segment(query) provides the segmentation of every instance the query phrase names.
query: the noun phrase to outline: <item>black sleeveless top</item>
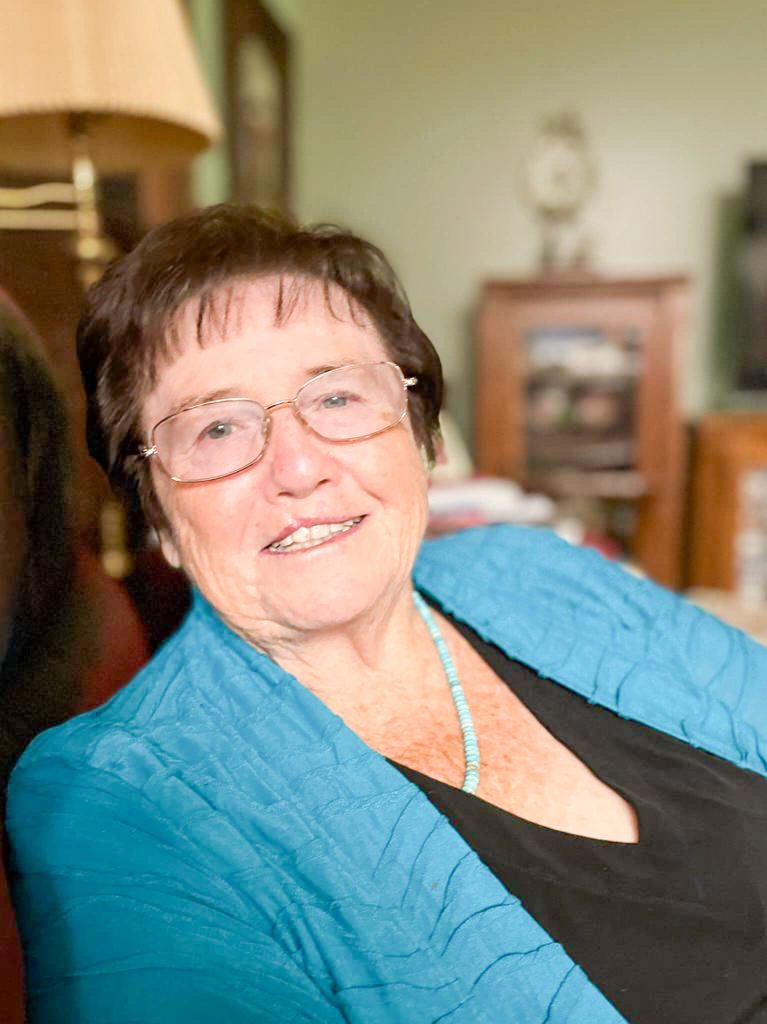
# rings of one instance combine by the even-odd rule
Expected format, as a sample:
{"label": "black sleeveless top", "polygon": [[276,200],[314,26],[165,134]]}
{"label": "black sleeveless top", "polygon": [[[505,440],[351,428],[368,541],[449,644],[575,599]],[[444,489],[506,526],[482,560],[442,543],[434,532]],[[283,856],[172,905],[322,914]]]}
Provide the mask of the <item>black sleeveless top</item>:
{"label": "black sleeveless top", "polygon": [[767,779],[595,705],[562,686],[544,679],[484,641],[455,619],[450,620],[548,730],[579,757],[602,780],[632,804],[639,818],[640,843],[626,844],[576,836],[531,823],[453,787],[396,763],[396,767],[422,790],[503,883],[632,1024],[767,1024]]}

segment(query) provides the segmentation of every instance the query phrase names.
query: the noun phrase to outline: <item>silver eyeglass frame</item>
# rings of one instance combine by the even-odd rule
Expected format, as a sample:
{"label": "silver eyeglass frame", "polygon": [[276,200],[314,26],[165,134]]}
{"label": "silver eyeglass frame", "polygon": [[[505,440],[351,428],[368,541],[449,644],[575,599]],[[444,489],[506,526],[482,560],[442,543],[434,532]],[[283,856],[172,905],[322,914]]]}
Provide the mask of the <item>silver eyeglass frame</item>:
{"label": "silver eyeglass frame", "polygon": [[407,401],[401,415],[392,423],[376,431],[350,438],[327,438],[312,427],[300,413],[296,404],[300,394],[306,387],[327,375],[348,367],[388,365],[394,367],[401,376],[404,394],[419,381],[415,376],[405,377],[400,366],[392,361],[385,360],[378,362],[351,364],[331,368],[308,379],[300,386],[292,399],[279,401],[266,406],[261,406],[265,413],[263,429],[263,445],[257,456],[249,462],[235,470],[218,475],[190,480],[177,477],[170,474],[163,464],[154,441],[155,433],[161,425],[190,410],[232,402],[248,402],[258,405],[262,404],[253,399],[243,396],[214,399],[187,406],[163,418],[154,424],[150,433],[150,445],[137,448],[139,457],[147,459],[157,456],[157,464],[170,479],[177,483],[197,484],[220,480],[243,472],[259,462],[265,454],[271,433],[272,419],[272,412],[280,407],[291,406],[294,415],[309,432],[323,440],[333,444],[345,444],[365,440],[379,435],[395,427],[404,419],[408,412]]}

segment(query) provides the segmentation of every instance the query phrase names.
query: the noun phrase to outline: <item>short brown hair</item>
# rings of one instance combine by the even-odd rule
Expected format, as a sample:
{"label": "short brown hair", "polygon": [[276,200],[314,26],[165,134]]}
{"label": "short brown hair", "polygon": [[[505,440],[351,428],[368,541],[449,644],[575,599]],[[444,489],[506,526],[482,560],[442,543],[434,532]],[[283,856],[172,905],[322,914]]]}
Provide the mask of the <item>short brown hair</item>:
{"label": "short brown hair", "polygon": [[337,285],[348,296],[350,312],[362,311],[378,329],[390,358],[418,382],[411,395],[411,416],[416,438],[433,461],[444,389],[441,365],[434,346],[415,321],[403,289],[381,250],[347,230],[328,224],[304,227],[287,217],[248,206],[221,203],[154,229],[126,256],[113,263],[89,292],[77,332],[78,353],[87,402],[87,438],[89,450],[118,490],[137,491],[154,526],[167,526],[152,486],[148,462],[137,455],[142,439],[139,424],[143,399],[154,384],[159,364],[173,351],[175,326],[181,310],[191,301],[197,302],[197,334],[200,344],[209,318],[219,313],[217,299],[238,281],[277,276],[280,281],[275,309],[276,324],[288,319],[299,294],[295,286],[285,288],[282,281],[321,283],[332,312],[330,289]]}

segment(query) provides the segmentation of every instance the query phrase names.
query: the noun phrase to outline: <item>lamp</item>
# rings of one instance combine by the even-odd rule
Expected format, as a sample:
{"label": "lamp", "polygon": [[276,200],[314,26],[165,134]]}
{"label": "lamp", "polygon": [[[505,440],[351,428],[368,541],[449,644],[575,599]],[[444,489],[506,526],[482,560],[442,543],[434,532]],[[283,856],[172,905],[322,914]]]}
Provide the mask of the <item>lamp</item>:
{"label": "lamp", "polygon": [[100,172],[128,172],[158,168],[190,159],[220,137],[220,125],[197,66],[190,35],[178,0],[4,0],[0,36],[0,168],[17,172],[68,173],[71,180],[0,190],[0,229],[67,230],[75,232],[81,278],[86,285],[98,277],[108,254],[96,206],[96,166]]}
{"label": "lamp", "polygon": [[[75,235],[80,280],[85,287],[98,278],[112,251],[103,235],[96,200],[97,172],[134,172],[183,163],[215,141],[222,132],[198,68],[190,35],[178,0],[1,0],[0,55],[0,168],[9,172],[60,175],[69,179],[21,188],[0,188],[0,230],[67,230]],[[125,517],[115,502],[107,501],[101,508],[102,565],[110,575],[120,578],[130,572],[130,555],[125,544]]]}

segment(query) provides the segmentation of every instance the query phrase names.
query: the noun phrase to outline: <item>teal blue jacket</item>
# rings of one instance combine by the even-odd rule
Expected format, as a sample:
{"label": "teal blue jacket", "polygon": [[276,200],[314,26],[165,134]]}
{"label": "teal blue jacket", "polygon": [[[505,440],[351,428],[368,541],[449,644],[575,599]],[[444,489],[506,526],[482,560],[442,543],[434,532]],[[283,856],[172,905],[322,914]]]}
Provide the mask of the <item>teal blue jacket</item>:
{"label": "teal blue jacket", "polygon": [[[49,1024],[183,1024],[305,1021],[362,1024],[612,1024],[623,1019],[567,954],[528,914],[421,792],[292,677],[231,632],[199,596],[184,625],[140,675],[108,704],[36,739],[11,778],[8,815],[13,886],[27,957],[31,1021]],[[597,703],[757,772],[767,774],[767,650],[662,589],[542,531],[494,526],[425,544],[413,574],[416,586],[505,652]]]}

